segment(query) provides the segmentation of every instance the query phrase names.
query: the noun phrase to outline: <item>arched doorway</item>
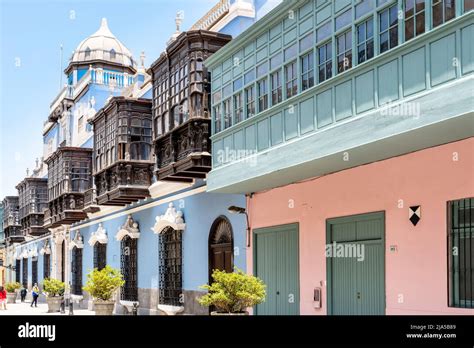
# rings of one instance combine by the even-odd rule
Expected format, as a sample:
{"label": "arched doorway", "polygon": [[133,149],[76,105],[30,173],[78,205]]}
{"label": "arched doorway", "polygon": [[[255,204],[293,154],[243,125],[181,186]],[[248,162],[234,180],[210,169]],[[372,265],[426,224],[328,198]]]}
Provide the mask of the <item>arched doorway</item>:
{"label": "arched doorway", "polygon": [[211,283],[212,279],[211,277],[213,270],[217,269],[220,270],[224,270],[229,273],[233,271],[233,235],[231,223],[225,216],[221,216],[215,220],[211,227],[209,238],[209,283]]}

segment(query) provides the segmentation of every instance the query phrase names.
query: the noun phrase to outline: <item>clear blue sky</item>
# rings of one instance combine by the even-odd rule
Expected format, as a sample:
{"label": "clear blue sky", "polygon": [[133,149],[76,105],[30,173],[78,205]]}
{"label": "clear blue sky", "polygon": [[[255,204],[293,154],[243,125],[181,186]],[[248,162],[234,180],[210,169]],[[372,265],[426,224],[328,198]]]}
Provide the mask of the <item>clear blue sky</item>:
{"label": "clear blue sky", "polygon": [[[81,41],[99,28],[102,17],[106,17],[111,30],[132,52],[138,63],[141,50],[146,52],[146,66],[150,65],[159,55],[165,47],[165,43],[176,29],[174,21],[177,11],[183,10],[185,15],[182,29],[187,29],[213,6],[219,0],[83,0],[79,1],[67,0],[0,0],[0,189],[0,201],[5,195],[17,195],[15,187],[26,175],[26,168],[34,168],[35,158],[42,156],[42,126],[48,115],[50,103],[60,90],[60,45],[63,45],[64,55],[62,64],[65,68],[72,52]],[[18,58],[21,66],[15,66]]]}

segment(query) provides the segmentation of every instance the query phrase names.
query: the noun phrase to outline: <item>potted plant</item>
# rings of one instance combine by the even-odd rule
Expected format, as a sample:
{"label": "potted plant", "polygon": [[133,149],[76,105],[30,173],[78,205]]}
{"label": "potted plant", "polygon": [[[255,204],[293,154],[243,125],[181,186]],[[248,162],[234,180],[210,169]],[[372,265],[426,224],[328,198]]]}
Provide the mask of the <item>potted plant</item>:
{"label": "potted plant", "polygon": [[60,311],[61,304],[64,298],[65,283],[59,280],[50,278],[52,279],[46,278],[48,279],[44,279],[43,290],[46,295],[46,299],[48,306],[48,313],[56,312]]}
{"label": "potted plant", "polygon": [[7,303],[16,303],[17,293],[17,291],[21,288],[21,284],[17,282],[14,282],[10,283],[6,283],[5,285],[5,289],[7,292]]}
{"label": "potted plant", "polygon": [[115,269],[108,265],[101,270],[93,269],[87,276],[87,280],[86,285],[83,289],[88,292],[94,301],[94,308],[96,315],[112,315],[115,303],[113,299],[114,294],[117,289],[124,285],[125,282],[122,275],[119,270]]}
{"label": "potted plant", "polygon": [[259,278],[246,274],[242,271],[236,268],[234,273],[228,273],[224,271],[214,270],[212,274],[213,282],[211,285],[205,285],[200,287],[209,291],[207,294],[198,299],[199,303],[204,306],[213,307],[217,310],[210,313],[213,315],[248,315],[247,308],[252,307],[263,302],[266,295],[265,284]]}

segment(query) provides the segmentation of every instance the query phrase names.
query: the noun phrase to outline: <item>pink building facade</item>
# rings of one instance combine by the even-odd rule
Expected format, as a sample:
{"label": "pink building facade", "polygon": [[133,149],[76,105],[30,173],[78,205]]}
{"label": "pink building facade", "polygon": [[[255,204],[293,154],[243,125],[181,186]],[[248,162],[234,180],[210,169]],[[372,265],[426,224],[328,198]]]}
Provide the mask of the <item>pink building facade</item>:
{"label": "pink building facade", "polygon": [[[448,306],[448,239],[447,202],[474,196],[474,137],[464,140],[361,166],[303,182],[254,194],[248,201],[249,217],[252,230],[279,225],[299,223],[299,244],[300,314],[309,315],[327,315],[327,277],[325,248],[326,244],[326,219],[376,212],[385,212],[385,286],[386,304],[385,313],[389,315],[408,314],[418,315],[423,314],[463,314],[474,315],[474,309],[454,308]],[[409,219],[409,206],[421,206],[421,219],[415,227]],[[322,289],[321,308],[314,308],[314,288]],[[253,254],[248,251],[248,272],[253,274]]]}

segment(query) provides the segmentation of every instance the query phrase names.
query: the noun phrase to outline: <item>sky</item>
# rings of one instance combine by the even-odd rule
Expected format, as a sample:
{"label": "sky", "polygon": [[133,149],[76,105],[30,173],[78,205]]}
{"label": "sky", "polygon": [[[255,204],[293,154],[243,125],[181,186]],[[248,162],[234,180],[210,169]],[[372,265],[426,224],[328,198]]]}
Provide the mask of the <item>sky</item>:
{"label": "sky", "polygon": [[[136,61],[140,61],[140,53],[145,50],[147,68],[158,57],[165,47],[165,43],[175,31],[175,18],[178,11],[184,11],[183,31],[189,28],[219,1],[217,0],[26,0],[0,0],[0,201],[6,195],[18,195],[15,187],[26,175],[26,169],[32,170],[35,166],[35,159],[41,157],[43,149],[42,136],[43,124],[49,113],[49,106],[60,90],[61,74],[63,85],[66,79],[62,71],[67,65],[72,52],[82,40],[98,30],[102,18],[106,17],[111,31],[132,53]],[[63,45],[63,58],[61,62],[60,46]]]}

